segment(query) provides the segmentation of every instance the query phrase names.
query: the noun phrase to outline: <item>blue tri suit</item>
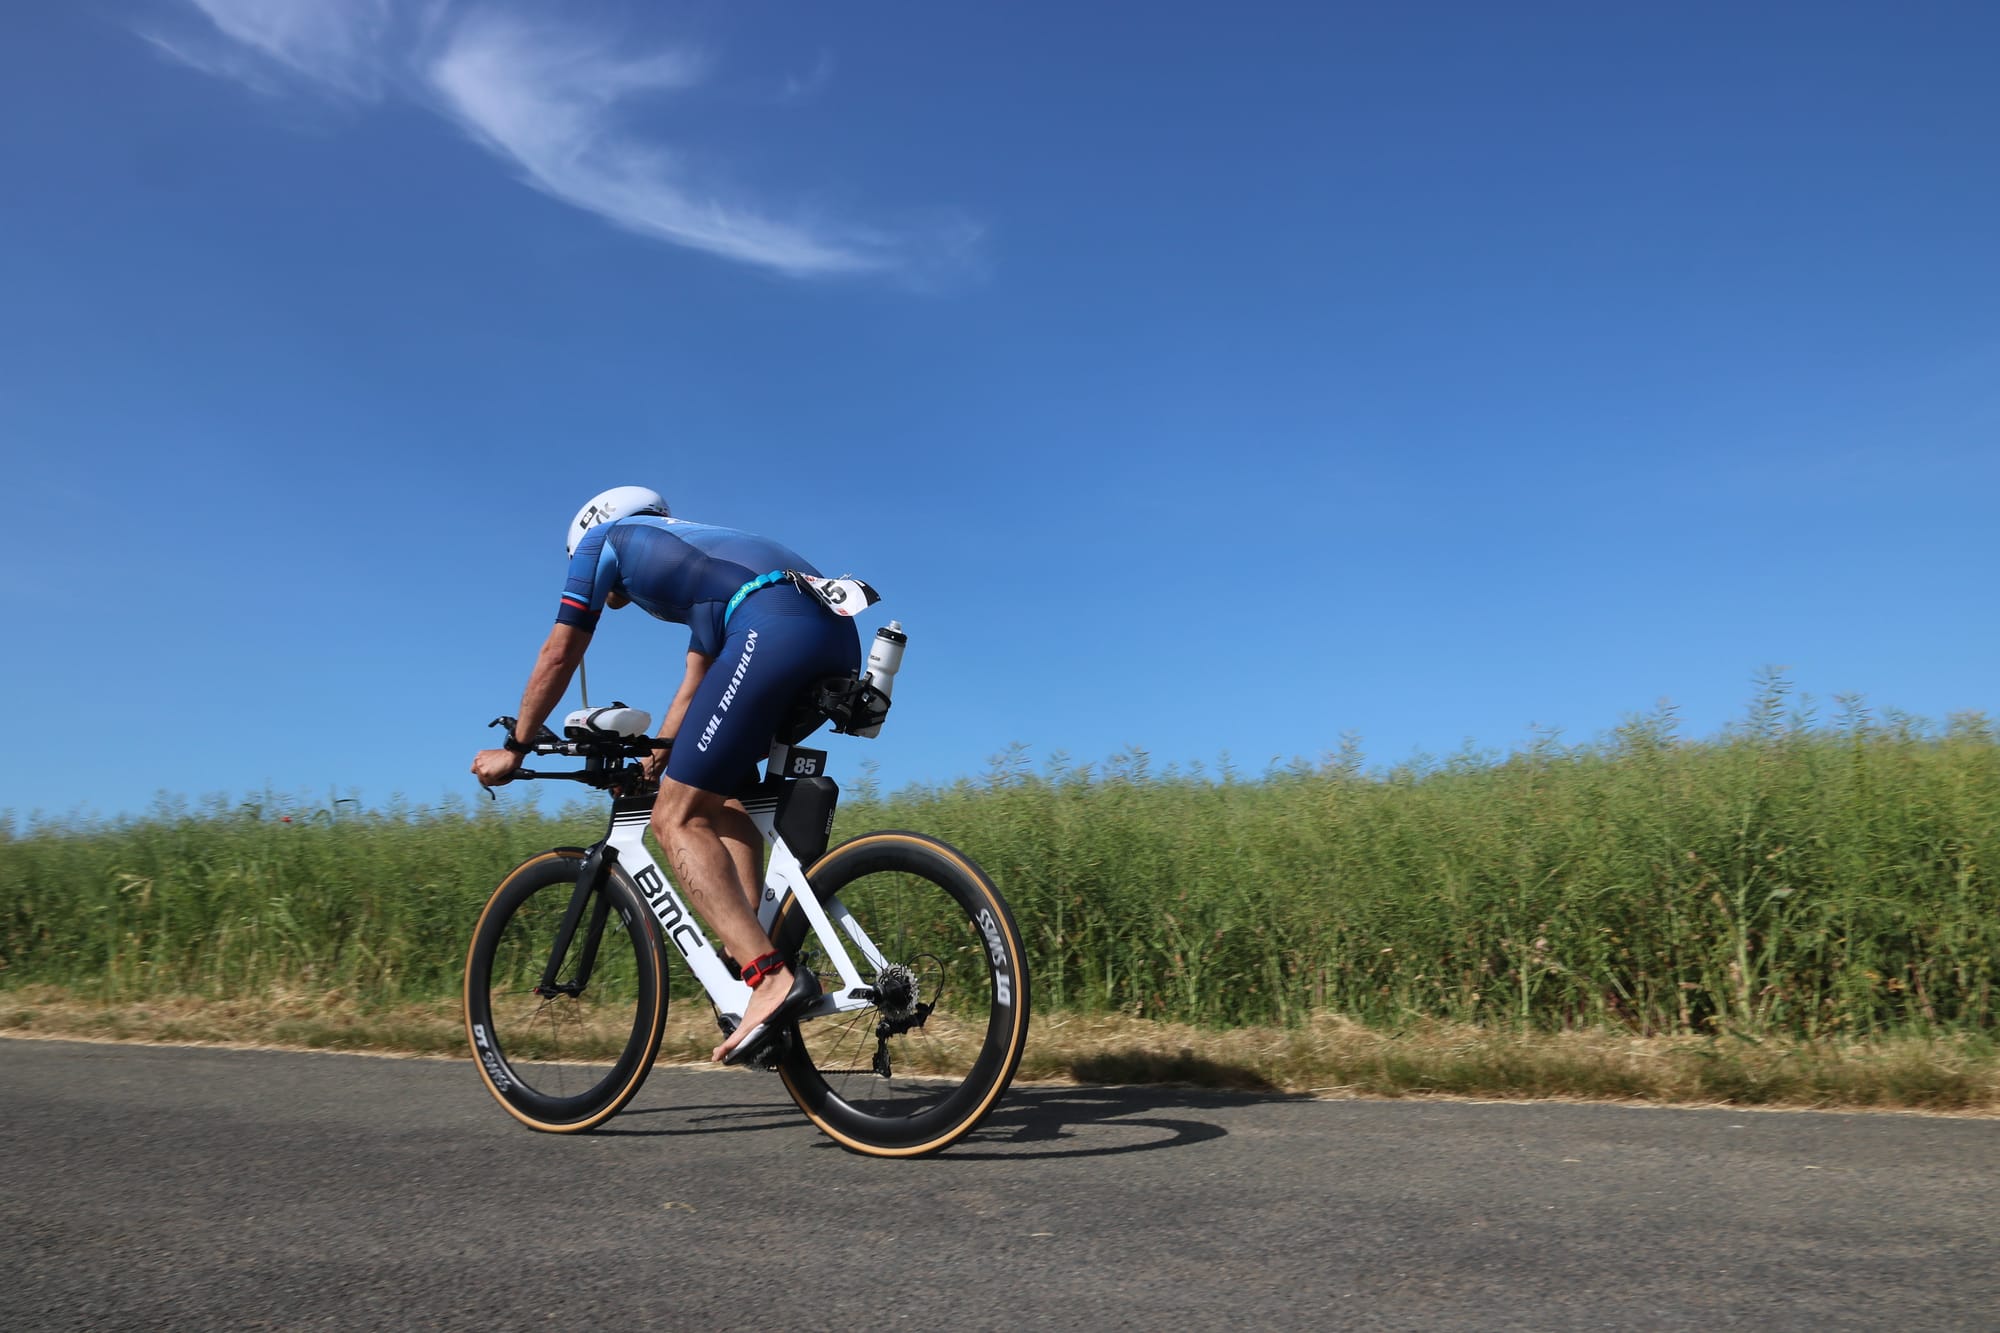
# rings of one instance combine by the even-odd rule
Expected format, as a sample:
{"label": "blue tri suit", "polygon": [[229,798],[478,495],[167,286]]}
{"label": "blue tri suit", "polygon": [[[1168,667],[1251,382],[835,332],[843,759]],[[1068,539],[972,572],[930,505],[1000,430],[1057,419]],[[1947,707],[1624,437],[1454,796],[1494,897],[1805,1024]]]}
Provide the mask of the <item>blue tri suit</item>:
{"label": "blue tri suit", "polygon": [[638,515],[594,527],[583,535],[571,559],[556,621],[593,633],[609,593],[618,588],[651,616],[690,627],[689,651],[714,658],[685,714],[665,771],[674,780],[720,795],[734,794],[769,749],[775,732],[804,690],[821,677],[858,672],[861,651],[856,626],[786,580],[758,589],[727,610],[739,591],[761,576],[780,569],[818,575],[818,570],[784,545],[748,533],[654,515]]}

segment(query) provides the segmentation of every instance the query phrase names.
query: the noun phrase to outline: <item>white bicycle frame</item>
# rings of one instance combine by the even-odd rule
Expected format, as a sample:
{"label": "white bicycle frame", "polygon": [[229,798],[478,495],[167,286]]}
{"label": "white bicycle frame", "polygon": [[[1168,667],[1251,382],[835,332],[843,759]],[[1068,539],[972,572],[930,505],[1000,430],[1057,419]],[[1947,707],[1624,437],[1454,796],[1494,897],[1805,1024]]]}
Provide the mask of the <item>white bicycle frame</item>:
{"label": "white bicycle frame", "polygon": [[[841,987],[829,990],[801,1016],[807,1018],[868,1008],[874,992],[858,970],[847,945],[851,944],[874,973],[886,966],[886,958],[839,900],[824,906],[810,888],[802,865],[775,827],[778,796],[747,799],[744,805],[770,849],[757,916],[768,935],[788,894],[795,898],[807,917],[827,961],[839,972]],[[730,973],[677,890],[643,845],[651,809],[615,810],[604,843],[616,851],[616,866],[633,882],[661,927],[720,1012],[739,1017],[746,1011],[751,989]],[[779,743],[772,748],[768,772],[782,775],[791,748]]]}

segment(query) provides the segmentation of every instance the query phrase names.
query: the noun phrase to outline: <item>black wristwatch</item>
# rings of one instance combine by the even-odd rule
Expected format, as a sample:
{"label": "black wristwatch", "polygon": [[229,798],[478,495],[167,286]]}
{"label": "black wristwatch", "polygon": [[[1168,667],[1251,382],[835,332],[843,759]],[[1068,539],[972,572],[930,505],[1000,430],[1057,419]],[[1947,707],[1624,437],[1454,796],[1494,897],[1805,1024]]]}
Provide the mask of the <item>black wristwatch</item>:
{"label": "black wristwatch", "polygon": [[519,740],[510,733],[503,742],[503,748],[512,754],[524,756],[534,752],[534,743]]}

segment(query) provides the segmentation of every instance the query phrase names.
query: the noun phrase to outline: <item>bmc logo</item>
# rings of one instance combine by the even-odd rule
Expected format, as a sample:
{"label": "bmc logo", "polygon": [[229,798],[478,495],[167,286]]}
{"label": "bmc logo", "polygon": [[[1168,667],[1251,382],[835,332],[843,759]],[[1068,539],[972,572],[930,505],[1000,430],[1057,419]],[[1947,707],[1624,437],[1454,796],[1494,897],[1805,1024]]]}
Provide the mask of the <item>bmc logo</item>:
{"label": "bmc logo", "polygon": [[685,957],[690,957],[700,943],[700,936],[686,917],[685,910],[675,895],[670,892],[663,876],[656,866],[649,863],[634,876],[634,883],[644,894],[656,917]]}

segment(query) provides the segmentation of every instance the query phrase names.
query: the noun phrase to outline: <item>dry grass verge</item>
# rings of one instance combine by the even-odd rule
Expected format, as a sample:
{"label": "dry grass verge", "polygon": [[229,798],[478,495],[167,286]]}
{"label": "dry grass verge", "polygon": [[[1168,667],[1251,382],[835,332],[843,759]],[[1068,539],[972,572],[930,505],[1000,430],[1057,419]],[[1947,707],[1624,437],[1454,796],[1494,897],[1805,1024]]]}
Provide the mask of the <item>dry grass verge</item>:
{"label": "dry grass verge", "polygon": [[1909,1037],[1866,1042],[1805,1042],[1733,1038],[1645,1038],[1613,1032],[1518,1033],[1433,1022],[1387,1032],[1334,1016],[1319,1016],[1297,1027],[1216,1031],[1111,1018],[1056,1015],[1040,1025],[1023,1067],[1027,1077],[1069,1077],[1091,1083],[1165,1082],[1326,1096],[1548,1098],[1835,1109],[1915,1109],[1985,1115],[2000,1114],[2000,1051],[1988,1040]]}
{"label": "dry grass verge", "polygon": [[[1296,1027],[1214,1030],[1110,1016],[1057,1013],[1038,1020],[1021,1071],[1022,1079],[1100,1084],[1165,1083],[1315,1096],[1549,1098],[1828,1109],[1896,1109],[2000,1116],[2000,1046],[1979,1038],[1908,1037],[1864,1042],[1803,1042],[1736,1038],[1642,1038],[1608,1031],[1528,1035],[1430,1022],[1391,1032],[1324,1015]],[[277,993],[252,1000],[185,997],[105,1004],[50,986],[0,992],[0,1035],[215,1044],[456,1056],[466,1050],[457,1005],[448,1001],[383,1009],[340,994]],[[705,1005],[675,1005],[660,1059],[669,1062],[705,1061],[717,1032]]]}

